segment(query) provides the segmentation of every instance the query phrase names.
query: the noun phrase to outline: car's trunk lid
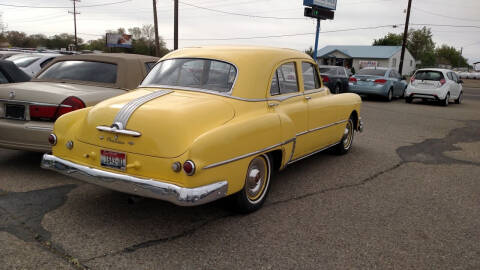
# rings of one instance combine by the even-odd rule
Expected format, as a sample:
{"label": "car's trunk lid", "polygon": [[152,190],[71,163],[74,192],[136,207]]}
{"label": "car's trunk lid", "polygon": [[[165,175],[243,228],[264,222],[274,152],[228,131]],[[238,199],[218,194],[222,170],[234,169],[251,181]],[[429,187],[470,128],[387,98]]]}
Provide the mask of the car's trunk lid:
{"label": "car's trunk lid", "polygon": [[119,111],[133,100],[139,100],[155,91],[162,91],[157,89],[141,89],[104,101],[98,104],[90,110],[77,137],[80,141],[98,146],[102,148],[123,152],[128,152],[160,157],[175,157],[184,153],[197,137],[204,133],[225,123],[234,117],[233,107],[228,103],[213,95],[201,93],[182,91],[172,91],[145,102],[135,109],[126,122],[125,130],[138,132],[142,135],[138,137],[98,130],[97,127],[101,126],[108,127],[112,126]]}

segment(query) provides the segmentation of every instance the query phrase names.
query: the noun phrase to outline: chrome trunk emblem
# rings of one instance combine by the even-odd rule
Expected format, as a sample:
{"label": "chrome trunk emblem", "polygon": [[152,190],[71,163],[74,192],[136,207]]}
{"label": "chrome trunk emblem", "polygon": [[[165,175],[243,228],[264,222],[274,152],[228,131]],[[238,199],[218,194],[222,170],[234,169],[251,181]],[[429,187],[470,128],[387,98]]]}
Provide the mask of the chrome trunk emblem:
{"label": "chrome trunk emblem", "polygon": [[9,94],[9,99],[14,99],[16,95],[14,91],[10,91]]}

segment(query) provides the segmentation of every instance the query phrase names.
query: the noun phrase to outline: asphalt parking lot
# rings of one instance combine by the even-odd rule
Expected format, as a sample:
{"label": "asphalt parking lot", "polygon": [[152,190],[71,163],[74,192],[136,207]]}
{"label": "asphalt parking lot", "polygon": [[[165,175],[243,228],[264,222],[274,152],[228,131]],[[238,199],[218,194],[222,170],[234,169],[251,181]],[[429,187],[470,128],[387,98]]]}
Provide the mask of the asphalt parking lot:
{"label": "asphalt parking lot", "polygon": [[41,154],[0,149],[0,268],[39,269],[227,269],[407,269],[480,269],[480,126],[480,88],[465,88],[464,103],[443,107],[430,103],[407,104],[401,99],[390,103],[372,99],[364,100],[362,116],[365,121],[365,132],[356,136],[352,151],[344,156],[321,153],[292,165],[276,175],[266,204],[261,210],[249,215],[237,215],[229,212],[221,201],[194,208],[183,208],[159,201],[147,199],[129,205],[127,195],[80,182],[39,168]]}

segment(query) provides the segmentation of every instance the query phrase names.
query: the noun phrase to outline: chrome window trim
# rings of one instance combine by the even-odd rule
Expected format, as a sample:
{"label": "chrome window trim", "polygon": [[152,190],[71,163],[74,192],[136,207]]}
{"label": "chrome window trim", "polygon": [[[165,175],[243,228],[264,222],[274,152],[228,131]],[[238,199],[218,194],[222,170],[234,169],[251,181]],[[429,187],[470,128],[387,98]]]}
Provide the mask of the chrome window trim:
{"label": "chrome window trim", "polygon": [[[212,90],[208,90],[199,88],[186,87],[178,86],[173,86],[165,85],[163,86],[164,88],[175,89],[185,88],[192,89],[191,91],[200,90],[219,93],[227,93],[225,94],[231,96],[232,93],[237,81],[240,72],[236,64],[223,60],[214,58],[196,57],[177,57],[179,58],[172,57],[174,58],[170,58],[160,61],[159,60],[155,66],[149,73],[155,69],[158,65],[164,61],[176,59],[196,59],[211,60],[226,63],[232,65],[236,70],[236,76],[232,85],[232,86],[228,92],[220,92]],[[142,80],[142,83],[138,86],[141,87],[146,87],[157,86],[154,84],[150,85],[144,85]]]}
{"label": "chrome window trim", "polygon": [[326,90],[325,87],[321,87],[321,88],[309,90],[303,92],[304,94],[305,95],[318,93],[322,92]]}
{"label": "chrome window trim", "polygon": [[69,105],[59,104],[47,103],[35,102],[20,100],[4,99],[0,99],[0,102],[16,104],[24,105],[28,105],[47,106],[54,106],[65,107],[69,108],[73,106]]}

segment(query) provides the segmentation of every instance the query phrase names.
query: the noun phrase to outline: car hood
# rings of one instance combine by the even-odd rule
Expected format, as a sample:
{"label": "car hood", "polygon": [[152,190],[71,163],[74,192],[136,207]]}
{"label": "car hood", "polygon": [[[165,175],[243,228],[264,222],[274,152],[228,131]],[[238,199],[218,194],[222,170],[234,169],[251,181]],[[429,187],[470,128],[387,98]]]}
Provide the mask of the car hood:
{"label": "car hood", "polygon": [[[74,96],[79,98],[88,106],[93,105],[104,99],[124,93],[125,91],[123,90],[112,88],[87,85],[55,82],[41,82],[31,81],[29,82],[0,85],[0,99],[11,99],[16,101],[20,101],[55,104],[59,104],[69,96]],[[14,98],[10,97],[13,91]]]}
{"label": "car hood", "polygon": [[128,119],[124,128],[141,133],[141,136],[137,137],[97,130],[98,125],[109,127],[113,124],[118,112],[127,104],[133,100],[137,100],[159,90],[155,89],[140,89],[102,102],[91,108],[83,122],[76,137],[79,141],[95,145],[103,148],[145,155],[168,158],[177,157],[184,153],[196,138],[208,131],[222,125],[232,119],[235,114],[231,104],[223,100],[225,98],[203,93],[182,91],[173,91],[150,100],[136,108]]}

